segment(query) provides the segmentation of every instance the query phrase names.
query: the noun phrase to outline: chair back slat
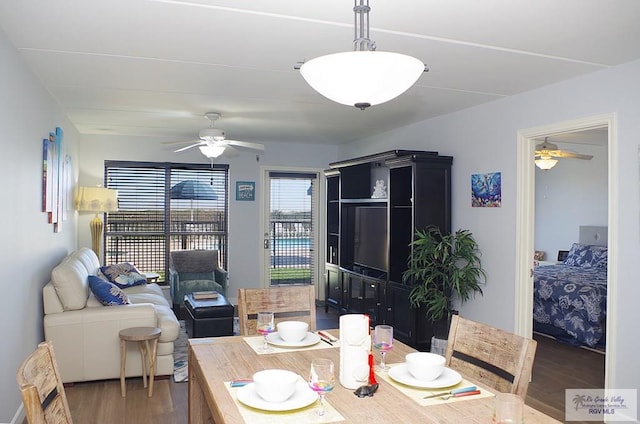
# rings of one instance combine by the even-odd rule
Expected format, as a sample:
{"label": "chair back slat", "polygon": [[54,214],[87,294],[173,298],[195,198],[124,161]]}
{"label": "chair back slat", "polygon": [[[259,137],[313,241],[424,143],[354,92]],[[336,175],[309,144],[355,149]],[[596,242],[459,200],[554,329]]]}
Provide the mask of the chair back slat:
{"label": "chair back slat", "polygon": [[46,341],[39,344],[36,350],[24,360],[18,370],[16,378],[20,389],[25,411],[29,424],[71,424],[72,420],[63,384],[59,372],[51,341]]}
{"label": "chair back slat", "polygon": [[452,319],[446,354],[446,365],[477,381],[485,384],[501,392],[506,392],[518,394],[524,399],[527,393],[537,345],[535,340],[526,338],[477,322],[454,315]]}
{"label": "chair back slat", "polygon": [[288,286],[263,289],[238,289],[238,310],[240,330],[241,335],[257,335],[256,327],[257,313],[261,311],[274,311],[276,323],[287,320],[303,321],[309,324],[309,331],[316,331],[315,286],[311,285],[303,286]]}

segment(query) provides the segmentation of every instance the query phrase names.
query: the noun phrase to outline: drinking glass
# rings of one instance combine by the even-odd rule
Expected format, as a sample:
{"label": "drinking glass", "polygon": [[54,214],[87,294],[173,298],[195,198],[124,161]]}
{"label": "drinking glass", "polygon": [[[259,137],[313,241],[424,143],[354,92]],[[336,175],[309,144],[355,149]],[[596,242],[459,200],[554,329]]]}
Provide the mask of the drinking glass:
{"label": "drinking glass", "polygon": [[313,359],[311,363],[309,378],[308,382],[311,389],[317,392],[319,396],[319,406],[315,414],[320,417],[324,415],[324,398],[325,394],[333,389],[335,385],[334,364],[330,359]]}
{"label": "drinking glass", "polygon": [[265,353],[271,352],[274,350],[268,344],[267,339],[267,335],[275,330],[274,317],[274,312],[257,312],[257,331],[263,335],[263,346],[257,349],[258,352]]}
{"label": "drinking glass", "polygon": [[523,400],[519,395],[508,393],[499,393],[495,396],[494,403],[494,409],[493,424],[521,424],[523,421]]}
{"label": "drinking glass", "polygon": [[378,369],[385,371],[389,369],[385,361],[385,356],[386,352],[392,348],[393,344],[393,327],[388,325],[377,325],[374,330],[373,347],[380,350],[381,356],[381,360]]}

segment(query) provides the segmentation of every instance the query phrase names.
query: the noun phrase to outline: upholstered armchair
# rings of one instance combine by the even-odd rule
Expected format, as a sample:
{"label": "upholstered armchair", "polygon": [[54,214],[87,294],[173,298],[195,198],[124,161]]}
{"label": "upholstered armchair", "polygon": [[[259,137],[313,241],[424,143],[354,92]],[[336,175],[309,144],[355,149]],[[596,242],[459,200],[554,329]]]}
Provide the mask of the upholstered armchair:
{"label": "upholstered armchair", "polygon": [[170,252],[170,289],[174,310],[177,310],[182,305],[185,294],[200,291],[206,291],[215,290],[226,296],[226,292],[228,284],[228,272],[220,267],[220,257],[218,250],[181,250]]}

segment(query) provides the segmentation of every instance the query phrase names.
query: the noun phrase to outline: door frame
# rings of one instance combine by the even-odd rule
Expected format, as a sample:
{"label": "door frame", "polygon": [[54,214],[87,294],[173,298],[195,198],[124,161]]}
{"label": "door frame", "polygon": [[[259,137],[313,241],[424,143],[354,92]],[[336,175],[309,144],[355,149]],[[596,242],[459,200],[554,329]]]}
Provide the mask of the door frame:
{"label": "door frame", "polygon": [[606,350],[605,369],[605,388],[612,387],[612,377],[615,373],[615,364],[613,360],[616,356],[617,300],[617,253],[618,225],[613,215],[614,205],[618,204],[619,194],[614,164],[617,160],[617,122],[615,113],[610,113],[521,130],[517,134],[517,202],[516,231],[516,272],[514,333],[530,338],[533,333],[533,278],[531,274],[534,250],[535,202],[535,167],[534,162],[536,138],[562,133],[606,127],[608,128],[608,261],[607,294]]}
{"label": "door frame", "polygon": [[318,192],[316,196],[312,196],[312,209],[317,212],[313,217],[313,225],[316,232],[312,247],[315,256],[313,269],[311,270],[316,292],[316,299],[324,299],[325,284],[324,283],[324,268],[325,258],[320,254],[326,250],[325,243],[326,240],[325,233],[325,209],[319,206],[323,204],[326,194],[324,173],[321,169],[300,167],[270,166],[261,166],[260,174],[262,191],[260,197],[260,232],[259,259],[261,287],[266,288],[270,287],[269,276],[269,262],[266,258],[265,250],[262,244],[263,236],[267,230],[268,210],[270,203],[270,180],[269,173],[274,172],[311,173],[316,174],[316,188]]}

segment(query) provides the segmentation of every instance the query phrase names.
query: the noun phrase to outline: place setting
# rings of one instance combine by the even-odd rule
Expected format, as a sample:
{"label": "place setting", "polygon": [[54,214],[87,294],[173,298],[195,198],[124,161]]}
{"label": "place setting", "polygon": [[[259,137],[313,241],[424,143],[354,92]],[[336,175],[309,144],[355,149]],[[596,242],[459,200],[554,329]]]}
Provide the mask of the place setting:
{"label": "place setting", "polygon": [[404,363],[390,364],[387,372],[379,372],[378,376],[389,383],[419,404],[425,406],[495,396],[491,392],[478,387],[463,378],[460,373],[445,366],[445,357],[429,352],[413,352],[406,355]]}
{"label": "place setting", "polygon": [[344,421],[342,415],[325,400],[325,394],[333,390],[335,383],[335,374],[333,361],[326,359],[314,359],[310,365],[308,376],[306,380],[292,371],[280,369],[269,369],[256,372],[251,380],[235,380],[225,385],[232,396],[246,422],[257,423],[265,422],[291,423],[309,422],[326,423]]}
{"label": "place setting", "polygon": [[413,352],[406,355],[404,363],[386,365],[385,355],[393,346],[393,327],[386,325],[378,325],[374,328],[373,339],[373,347],[380,351],[381,357],[380,364],[375,367],[376,374],[421,405],[429,405],[494,395],[490,392],[479,388],[467,381],[456,371],[445,366],[446,360],[444,356],[429,352]]}
{"label": "place setting", "polygon": [[335,347],[339,347],[339,340],[326,332],[310,332],[308,323],[301,321],[282,321],[276,325],[274,322],[274,316],[273,312],[258,312],[257,317],[257,331],[262,336],[252,336],[244,337],[245,342],[258,354],[269,354],[274,353],[287,352],[293,349],[323,349]]}

